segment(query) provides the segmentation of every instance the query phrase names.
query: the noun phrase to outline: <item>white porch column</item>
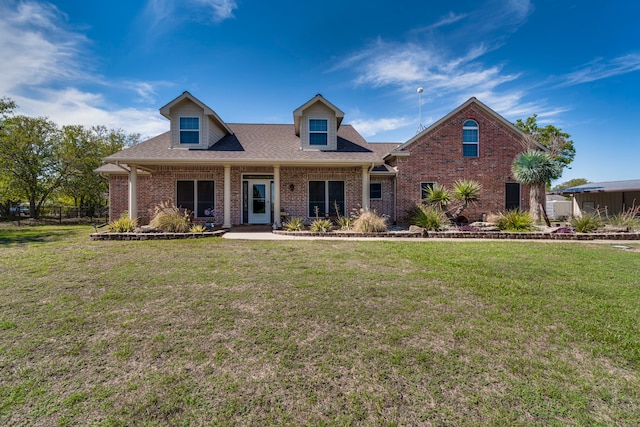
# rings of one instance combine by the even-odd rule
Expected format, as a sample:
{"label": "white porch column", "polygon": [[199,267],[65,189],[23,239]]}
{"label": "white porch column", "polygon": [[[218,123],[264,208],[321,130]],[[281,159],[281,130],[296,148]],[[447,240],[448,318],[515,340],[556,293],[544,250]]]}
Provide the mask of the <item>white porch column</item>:
{"label": "white porch column", "polygon": [[231,228],[231,165],[224,165],[224,211],[223,228]]}
{"label": "white porch column", "polygon": [[274,222],[276,227],[281,228],[281,219],[280,214],[281,210],[280,201],[280,166],[275,164],[273,168],[274,180],[274,192],[273,197],[274,203],[273,207],[274,215]]}
{"label": "white porch column", "polygon": [[362,208],[367,211],[370,207],[370,201],[369,168],[368,166],[363,166],[362,169]]}
{"label": "white porch column", "polygon": [[129,165],[129,171],[128,175],[129,181],[129,188],[128,213],[130,219],[134,219],[138,217],[137,198],[137,167],[134,165]]}

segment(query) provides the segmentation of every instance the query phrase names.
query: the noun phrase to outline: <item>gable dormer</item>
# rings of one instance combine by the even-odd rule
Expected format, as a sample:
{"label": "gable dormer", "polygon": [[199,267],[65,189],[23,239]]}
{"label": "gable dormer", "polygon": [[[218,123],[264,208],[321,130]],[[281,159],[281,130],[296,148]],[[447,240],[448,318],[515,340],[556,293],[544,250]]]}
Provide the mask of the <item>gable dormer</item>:
{"label": "gable dormer", "polygon": [[344,113],[319,94],[298,108],[294,112],[294,124],[296,136],[300,137],[301,148],[305,150],[312,150],[333,151],[337,150],[337,131],[344,117]]}
{"label": "gable dormer", "polygon": [[171,148],[207,149],[216,143],[226,135],[232,133],[228,127],[214,111],[188,92],[186,91],[179,96],[161,108],[160,113],[165,117],[170,120],[171,138]]}

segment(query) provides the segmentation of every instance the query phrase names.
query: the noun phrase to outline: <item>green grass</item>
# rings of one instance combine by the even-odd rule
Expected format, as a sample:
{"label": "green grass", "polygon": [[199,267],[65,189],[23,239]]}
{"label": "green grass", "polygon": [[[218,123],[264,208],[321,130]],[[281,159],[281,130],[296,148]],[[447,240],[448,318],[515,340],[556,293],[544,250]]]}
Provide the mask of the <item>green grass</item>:
{"label": "green grass", "polygon": [[240,425],[635,425],[640,413],[640,246],[624,250],[603,243],[462,242],[244,241],[213,239],[132,242],[89,241],[90,227],[0,227],[0,425],[97,425],[101,426]]}

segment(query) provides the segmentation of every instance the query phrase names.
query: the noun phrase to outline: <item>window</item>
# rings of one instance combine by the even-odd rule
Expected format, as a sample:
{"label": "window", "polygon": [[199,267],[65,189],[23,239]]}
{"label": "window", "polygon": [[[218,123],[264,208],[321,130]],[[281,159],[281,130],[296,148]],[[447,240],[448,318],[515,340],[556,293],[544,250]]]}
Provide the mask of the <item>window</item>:
{"label": "window", "polygon": [[210,180],[200,180],[196,181],[190,180],[181,180],[177,182],[176,205],[181,208],[194,212],[196,217],[211,217],[215,216],[214,181]]}
{"label": "window", "polygon": [[344,181],[309,181],[309,217],[315,217],[317,212],[318,216],[332,215],[336,215],[336,207],[339,214],[345,216],[345,188]]}
{"label": "window", "polygon": [[326,146],[328,143],[328,121],[325,119],[309,119],[309,145],[315,145],[319,146],[323,145]]}
{"label": "window", "polygon": [[382,183],[370,183],[370,199],[382,199]]}
{"label": "window", "polygon": [[463,157],[478,157],[478,147],[479,143],[478,130],[478,125],[475,121],[471,120],[464,121],[463,130]]}
{"label": "window", "polygon": [[428,190],[432,188],[434,188],[433,187],[435,183],[433,182],[421,182],[420,185],[420,195],[421,195],[420,199],[421,201],[425,199],[428,195]]}
{"label": "window", "polygon": [[506,183],[505,188],[505,209],[508,210],[520,208],[520,183]]}
{"label": "window", "polygon": [[179,121],[180,131],[180,144],[199,144],[200,140],[199,117],[180,117]]}

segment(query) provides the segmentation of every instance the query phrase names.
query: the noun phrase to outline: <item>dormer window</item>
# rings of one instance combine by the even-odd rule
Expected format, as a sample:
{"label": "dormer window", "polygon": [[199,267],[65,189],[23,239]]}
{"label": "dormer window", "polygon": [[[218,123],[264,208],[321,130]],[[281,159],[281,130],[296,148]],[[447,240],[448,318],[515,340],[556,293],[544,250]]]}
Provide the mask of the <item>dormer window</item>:
{"label": "dormer window", "polygon": [[179,121],[180,131],[180,144],[200,144],[200,134],[199,117],[180,117]]}
{"label": "dormer window", "polygon": [[324,119],[309,119],[309,145],[314,146],[327,146],[328,142],[328,120]]}
{"label": "dormer window", "polygon": [[475,121],[471,120],[466,120],[463,125],[463,157],[478,157],[478,153],[479,139],[478,125]]}

